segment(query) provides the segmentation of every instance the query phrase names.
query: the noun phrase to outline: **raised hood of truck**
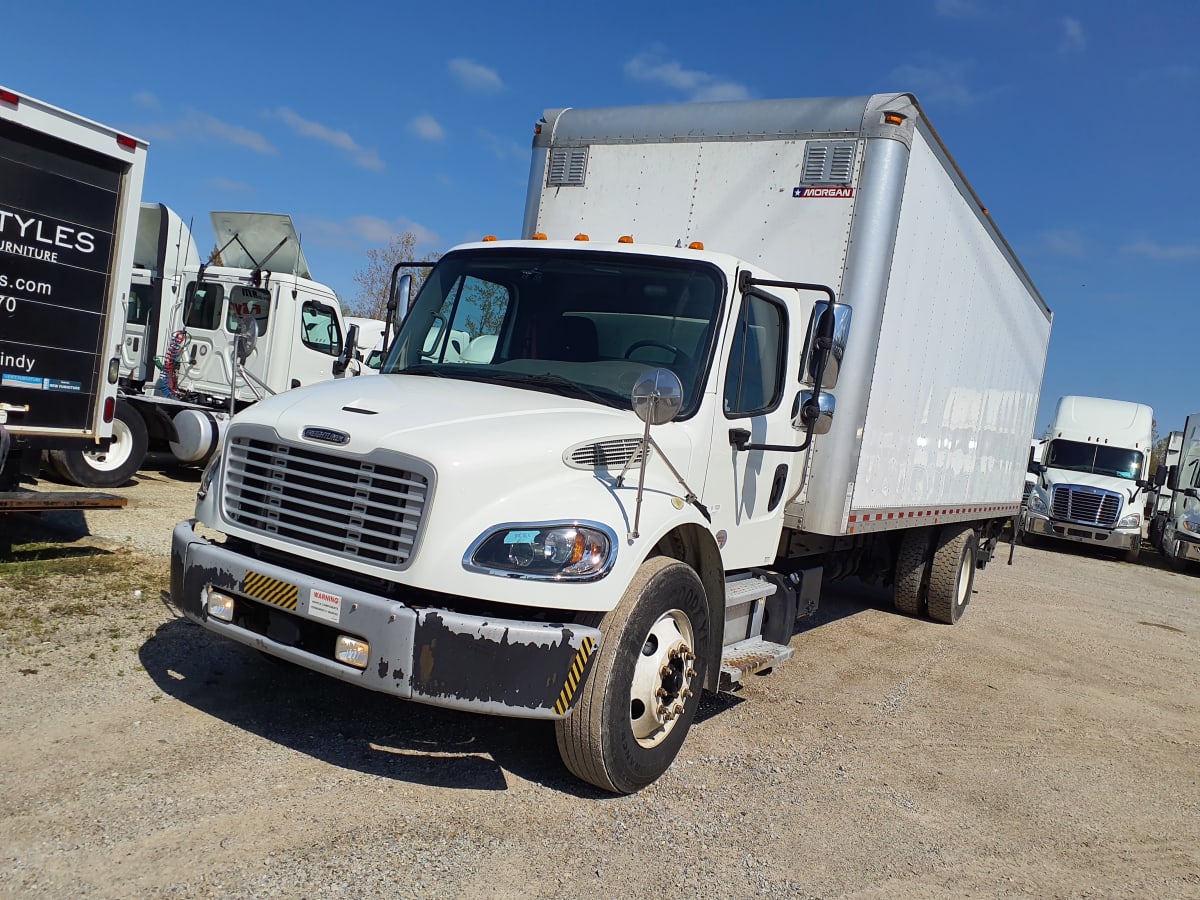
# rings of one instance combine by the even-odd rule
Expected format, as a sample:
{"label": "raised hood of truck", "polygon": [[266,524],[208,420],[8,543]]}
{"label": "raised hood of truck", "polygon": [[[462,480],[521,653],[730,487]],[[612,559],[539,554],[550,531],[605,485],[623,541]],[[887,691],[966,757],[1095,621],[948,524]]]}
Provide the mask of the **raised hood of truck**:
{"label": "raised hood of truck", "polygon": [[248,269],[260,268],[266,271],[291,274],[304,278],[312,278],[297,235],[290,216],[284,214],[214,211],[209,214],[223,266]]}

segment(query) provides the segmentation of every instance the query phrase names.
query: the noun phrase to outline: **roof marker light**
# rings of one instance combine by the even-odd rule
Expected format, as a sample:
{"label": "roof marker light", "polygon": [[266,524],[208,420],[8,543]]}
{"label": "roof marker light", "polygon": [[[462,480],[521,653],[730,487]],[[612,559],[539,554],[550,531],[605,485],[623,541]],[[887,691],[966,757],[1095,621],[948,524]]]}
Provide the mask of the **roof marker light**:
{"label": "roof marker light", "polygon": [[632,235],[623,235],[618,238],[618,243],[630,244],[634,243],[634,239]]}
{"label": "roof marker light", "polygon": [[906,117],[898,113],[892,112],[886,112],[883,116],[884,123],[889,125],[898,126],[903,124]]}
{"label": "roof marker light", "polygon": [[490,235],[485,235],[481,238],[481,242],[493,242],[497,240],[497,236],[488,234]]}
{"label": "roof marker light", "polygon": [[136,150],[137,144],[135,139],[127,136],[119,135],[117,138],[118,145],[127,150]]}
{"label": "roof marker light", "polygon": [[698,241],[694,241],[688,244],[688,249],[697,250],[701,251],[705,249],[703,242]]}
{"label": "roof marker light", "polygon": [[0,90],[0,101],[16,106],[19,105],[20,100],[20,96],[15,93],[5,90]]}
{"label": "roof marker light", "polygon": [[531,240],[540,240],[544,241],[549,239],[546,234],[542,232],[535,232],[532,236]]}
{"label": "roof marker light", "polygon": [[575,236],[574,240],[584,242],[590,241],[590,236],[584,233],[580,233]]}

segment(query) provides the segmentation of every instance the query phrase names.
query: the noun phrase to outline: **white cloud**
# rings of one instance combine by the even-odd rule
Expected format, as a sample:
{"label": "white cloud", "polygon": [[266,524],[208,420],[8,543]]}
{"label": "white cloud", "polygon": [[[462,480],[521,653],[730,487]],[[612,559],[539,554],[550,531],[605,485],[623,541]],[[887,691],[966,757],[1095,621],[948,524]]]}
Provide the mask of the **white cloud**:
{"label": "white cloud", "polygon": [[465,58],[456,58],[449,61],[448,67],[452,74],[457,78],[461,85],[469,90],[488,92],[495,92],[503,89],[504,85],[498,73],[493,69]]}
{"label": "white cloud", "polygon": [[1121,252],[1130,255],[1144,256],[1153,259],[1163,261],[1187,261],[1200,259],[1200,243],[1177,245],[1165,245],[1147,240],[1141,240],[1121,247]]}
{"label": "white cloud", "polygon": [[180,120],[143,124],[130,129],[139,136],[152,141],[165,141],[188,140],[196,141],[213,140],[242,147],[264,155],[276,155],[279,150],[261,133],[226,122],[213,116],[188,107]]}
{"label": "white cloud", "polygon": [[217,190],[231,192],[246,192],[253,191],[254,187],[247,183],[222,177],[213,177],[205,180],[206,185]]}
{"label": "white cloud", "polygon": [[695,102],[718,100],[742,100],[750,97],[750,92],[744,85],[722,79],[707,72],[684,68],[678,61],[661,59],[661,49],[656,48],[632,58],[625,63],[624,70],[628,77],[635,80],[659,84],[686,94],[689,100]]}
{"label": "white cloud", "polygon": [[430,114],[422,114],[411,121],[408,126],[412,132],[422,139],[432,141],[441,141],[445,139],[446,134],[444,129],[438,121]]}
{"label": "white cloud", "polygon": [[149,91],[138,91],[132,98],[135,105],[147,109],[160,109],[160,103],[156,95]]}
{"label": "white cloud", "polygon": [[1075,231],[1067,230],[1055,230],[1046,232],[1041,235],[1041,240],[1045,248],[1055,255],[1077,258],[1085,257],[1085,245],[1082,236]]}
{"label": "white cloud", "polygon": [[1082,52],[1086,47],[1086,41],[1080,21],[1071,17],[1064,17],[1061,21],[1063,29],[1063,39],[1059,48],[1059,53]]}
{"label": "white cloud", "polygon": [[934,66],[903,65],[891,71],[891,78],[901,90],[913,91],[924,103],[936,103],[948,105],[969,106],[981,99],[966,85],[965,67],[960,64],[945,63]]}
{"label": "white cloud", "polygon": [[297,134],[327,143],[349,154],[356,165],[371,171],[382,171],[386,165],[374,149],[363,147],[350,135],[344,131],[333,129],[320,123],[305,119],[288,107],[281,107],[274,110],[274,115],[285,123]]}
{"label": "white cloud", "polygon": [[340,220],[333,220],[316,217],[304,219],[304,225],[314,241],[324,245],[351,248],[360,248],[364,245],[380,245],[388,243],[393,235],[410,232],[415,236],[418,252],[433,251],[439,247],[441,239],[437,233],[426,227],[405,217],[390,219],[364,214]]}

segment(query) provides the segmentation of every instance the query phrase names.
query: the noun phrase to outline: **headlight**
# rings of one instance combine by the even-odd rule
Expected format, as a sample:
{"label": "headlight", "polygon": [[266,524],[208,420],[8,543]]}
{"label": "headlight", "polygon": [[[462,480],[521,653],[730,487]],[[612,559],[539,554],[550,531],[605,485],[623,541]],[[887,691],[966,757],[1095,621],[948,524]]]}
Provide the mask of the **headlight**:
{"label": "headlight", "polygon": [[464,558],[463,565],[469,570],[504,576],[541,580],[588,581],[603,577],[611,568],[616,556],[616,534],[604,525],[588,523],[509,524],[497,527],[475,541]]}
{"label": "headlight", "polygon": [[1200,536],[1200,516],[1193,514],[1189,514],[1182,517],[1179,522],[1180,526],[1183,530],[1195,535]]}
{"label": "headlight", "polygon": [[1140,528],[1141,524],[1141,515],[1136,513],[1124,516],[1117,524],[1116,528]]}
{"label": "headlight", "polygon": [[1035,485],[1030,492],[1027,503],[1028,508],[1030,511],[1044,515],[1049,515],[1050,509],[1050,505],[1045,492],[1041,487]]}

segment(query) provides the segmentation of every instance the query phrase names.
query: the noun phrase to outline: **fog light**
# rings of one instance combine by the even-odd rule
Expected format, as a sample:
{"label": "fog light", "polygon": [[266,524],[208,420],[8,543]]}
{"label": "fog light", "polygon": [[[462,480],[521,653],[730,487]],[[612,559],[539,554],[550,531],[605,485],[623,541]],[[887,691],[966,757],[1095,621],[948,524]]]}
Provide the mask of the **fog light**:
{"label": "fog light", "polygon": [[208,591],[206,604],[209,616],[227,622],[232,622],[234,615],[234,598],[210,587]]}
{"label": "fog light", "polygon": [[339,635],[336,641],[334,657],[337,661],[356,668],[365,669],[368,663],[369,651],[369,644],[365,641],[345,635]]}

